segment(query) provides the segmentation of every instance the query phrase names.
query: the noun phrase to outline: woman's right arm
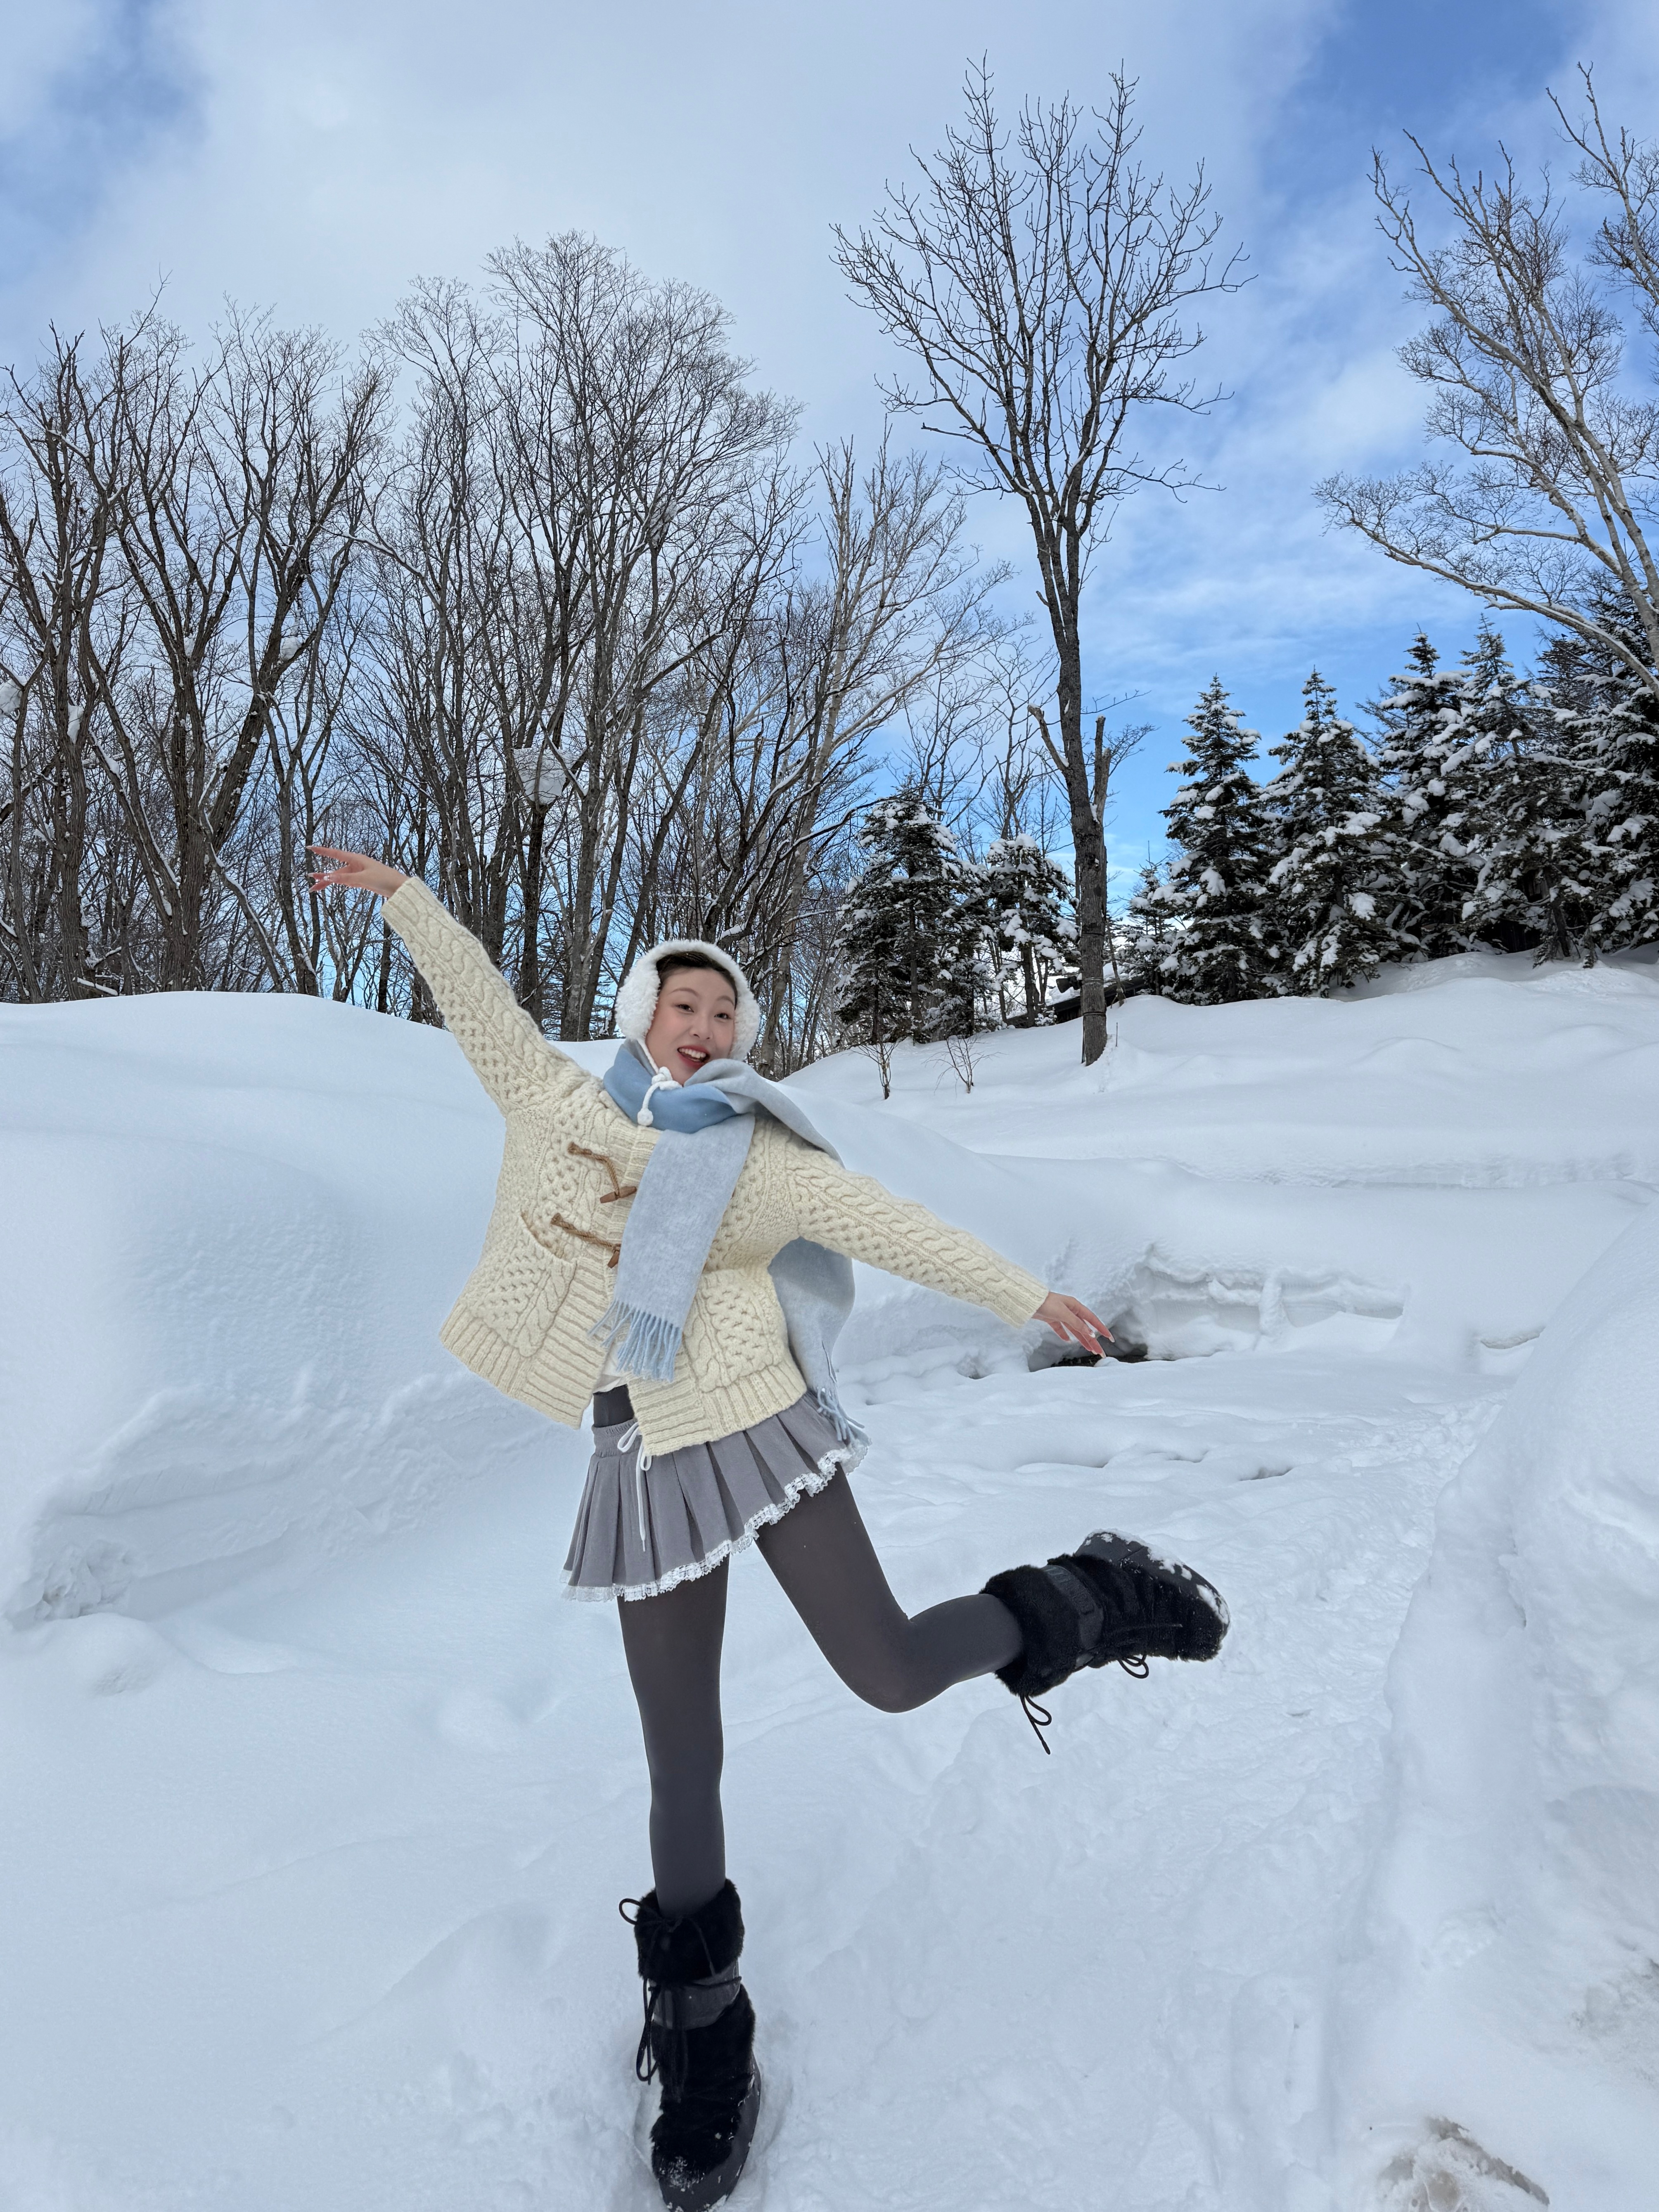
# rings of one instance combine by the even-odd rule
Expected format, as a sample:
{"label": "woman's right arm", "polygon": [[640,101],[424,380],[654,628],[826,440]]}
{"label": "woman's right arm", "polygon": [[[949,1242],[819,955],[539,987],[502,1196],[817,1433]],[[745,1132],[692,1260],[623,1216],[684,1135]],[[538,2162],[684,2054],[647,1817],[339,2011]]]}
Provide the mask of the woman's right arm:
{"label": "woman's right arm", "polygon": [[546,1042],[474,936],[453,918],[421,881],[365,856],[321,846],[312,848],[331,863],[313,874],[314,888],[337,885],[375,892],[385,899],[384,918],[404,942],[448,1027],[485,1089],[503,1114],[536,1097],[545,1099],[584,1080],[580,1066]]}

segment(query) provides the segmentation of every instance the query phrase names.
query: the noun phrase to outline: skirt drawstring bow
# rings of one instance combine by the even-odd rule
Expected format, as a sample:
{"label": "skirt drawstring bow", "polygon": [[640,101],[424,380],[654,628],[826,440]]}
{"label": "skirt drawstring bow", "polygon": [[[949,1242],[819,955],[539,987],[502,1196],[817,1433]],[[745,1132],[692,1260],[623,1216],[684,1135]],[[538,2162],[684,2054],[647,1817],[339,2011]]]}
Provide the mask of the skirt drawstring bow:
{"label": "skirt drawstring bow", "polygon": [[629,1422],[618,1437],[617,1448],[619,1454],[625,1456],[631,1451],[636,1453],[635,1466],[636,1504],[640,1537],[642,1546],[647,1541],[646,1517],[646,1494],[645,1476],[653,1463],[653,1455],[642,1444],[639,1423],[636,1418]]}

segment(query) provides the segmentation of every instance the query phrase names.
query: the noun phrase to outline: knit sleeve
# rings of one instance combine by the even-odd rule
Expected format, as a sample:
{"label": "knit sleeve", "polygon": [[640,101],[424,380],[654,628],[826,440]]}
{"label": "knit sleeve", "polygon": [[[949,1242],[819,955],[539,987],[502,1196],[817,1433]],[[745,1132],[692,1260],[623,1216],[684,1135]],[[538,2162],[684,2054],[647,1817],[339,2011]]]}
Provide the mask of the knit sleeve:
{"label": "knit sleeve", "polygon": [[790,1207],[798,1235],[951,1297],[981,1305],[1016,1328],[1030,1320],[1048,1293],[1045,1285],[968,1232],[945,1224],[918,1203],[896,1198],[872,1178],[854,1174],[805,1144],[789,1146],[785,1163]]}
{"label": "knit sleeve", "polygon": [[404,943],[454,1037],[485,1090],[504,1115],[533,1098],[545,1099],[583,1080],[580,1067],[547,1042],[473,934],[454,919],[421,880],[410,876],[383,905],[383,916]]}

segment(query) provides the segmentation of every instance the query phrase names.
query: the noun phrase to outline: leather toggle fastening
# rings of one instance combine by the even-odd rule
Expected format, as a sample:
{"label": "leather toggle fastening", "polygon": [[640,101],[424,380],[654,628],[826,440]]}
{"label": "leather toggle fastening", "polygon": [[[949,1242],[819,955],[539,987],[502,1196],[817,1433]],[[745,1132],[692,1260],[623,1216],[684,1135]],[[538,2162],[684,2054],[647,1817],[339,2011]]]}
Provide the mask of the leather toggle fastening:
{"label": "leather toggle fastening", "polygon": [[619,1264],[620,1243],[585,1230],[556,1212],[549,1217],[550,1224],[582,1241],[608,1252],[611,1255],[606,1265],[612,1269]]}
{"label": "leather toggle fastening", "polygon": [[611,1188],[599,1196],[599,1204],[609,1204],[637,1194],[638,1184],[623,1185],[616,1165],[608,1155],[582,1146],[571,1140],[566,1147],[570,1156],[588,1159],[604,1166],[611,1180]]}

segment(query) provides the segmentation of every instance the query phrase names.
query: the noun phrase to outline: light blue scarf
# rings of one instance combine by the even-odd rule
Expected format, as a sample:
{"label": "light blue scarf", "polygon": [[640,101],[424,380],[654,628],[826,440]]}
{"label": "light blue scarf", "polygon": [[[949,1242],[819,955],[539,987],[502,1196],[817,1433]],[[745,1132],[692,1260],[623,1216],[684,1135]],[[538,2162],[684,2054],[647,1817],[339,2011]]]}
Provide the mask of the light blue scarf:
{"label": "light blue scarf", "polygon": [[[757,1112],[765,1112],[839,1164],[839,1156],[811,1122],[792,1095],[736,1060],[710,1061],[684,1086],[665,1083],[639,1042],[625,1041],[602,1080],[608,1095],[630,1119],[663,1132],[640,1181],[623,1234],[613,1299],[590,1334],[610,1347],[623,1373],[639,1379],[672,1380],[684,1326],[708,1255],[750,1149]],[[841,1405],[833,1365],[833,1347],[854,1303],[851,1261],[808,1239],[795,1239],[772,1260],[769,1270],[787,1325],[790,1351],[816,1402],[843,1441],[862,1446],[867,1440]]]}

